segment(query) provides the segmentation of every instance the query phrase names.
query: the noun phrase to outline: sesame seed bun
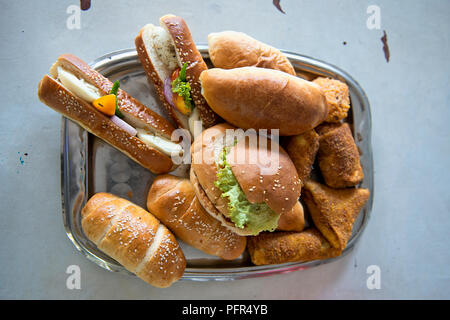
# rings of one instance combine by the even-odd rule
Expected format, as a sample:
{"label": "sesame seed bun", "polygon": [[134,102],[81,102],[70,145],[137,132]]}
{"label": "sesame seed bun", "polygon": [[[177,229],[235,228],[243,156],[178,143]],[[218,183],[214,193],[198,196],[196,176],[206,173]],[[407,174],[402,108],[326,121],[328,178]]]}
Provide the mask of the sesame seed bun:
{"label": "sesame seed bun", "polygon": [[[204,131],[195,140],[191,147],[192,160],[190,178],[200,202],[211,215],[238,234],[243,235],[255,234],[244,228],[238,228],[231,222],[228,207],[228,200],[222,196],[222,191],[213,184],[217,179],[218,165],[223,148],[229,148],[226,159],[243,192],[250,203],[266,203],[272,210],[280,215],[290,211],[297,204],[301,190],[301,182],[298,177],[295,167],[288,155],[275,141],[256,135],[256,133],[247,131],[245,136],[236,134],[244,130],[237,131],[235,127],[228,124],[219,124]],[[267,141],[267,147],[263,147],[263,141]]]}

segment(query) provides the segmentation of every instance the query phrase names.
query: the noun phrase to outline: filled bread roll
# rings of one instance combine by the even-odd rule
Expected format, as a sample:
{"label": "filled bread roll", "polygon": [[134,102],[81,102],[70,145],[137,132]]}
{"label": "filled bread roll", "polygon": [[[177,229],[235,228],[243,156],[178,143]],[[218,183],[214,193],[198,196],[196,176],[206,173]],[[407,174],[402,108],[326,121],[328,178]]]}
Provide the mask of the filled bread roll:
{"label": "filled bread roll", "polygon": [[217,256],[224,259],[229,260],[236,259],[244,252],[246,245],[246,238],[238,235],[234,233],[225,227],[217,220],[207,213],[198,200],[192,185],[189,180],[166,174],[159,176],[155,179],[149,191],[147,199],[147,209],[164,223],[179,239],[192,246],[208,254]]}
{"label": "filled bread roll", "polygon": [[162,288],[169,286],[183,275],[186,265],[185,257],[172,233],[152,215],[140,207],[126,200],[107,193],[98,193],[91,197],[81,211],[82,216],[81,225],[84,233],[99,249],[123,265],[126,269],[153,286]]}
{"label": "filled bread roll", "polygon": [[347,123],[339,123],[331,124],[326,123],[316,128],[320,136],[319,140],[318,161],[319,167],[326,184],[333,188],[342,188],[355,186],[363,180],[364,176],[363,170],[360,161],[360,156],[349,126]]}
{"label": "filled bread roll", "polygon": [[[295,167],[288,155],[276,142],[265,137],[257,136],[255,132],[244,135],[237,134],[236,128],[228,124],[220,124],[203,131],[201,135],[195,139],[191,147],[192,162],[190,173],[190,179],[199,200],[208,213],[220,221],[223,225],[239,235],[255,235],[263,231],[273,231],[277,229],[280,216],[290,212],[297,203],[301,192],[301,182],[298,178]],[[262,138],[268,145],[258,142],[258,138]]]}
{"label": "filled bread roll", "polygon": [[340,255],[341,251],[332,247],[328,241],[314,228],[309,228],[301,232],[286,232],[262,233],[254,237],[249,237],[248,242],[248,250],[253,264],[258,265],[279,264],[283,263],[300,261],[304,262],[308,261],[326,259]]}
{"label": "filled bread roll", "polygon": [[[145,168],[157,174],[173,171],[177,166],[172,160],[172,155],[181,155],[183,151],[182,146],[171,139],[172,134],[175,129],[168,121],[120,88],[115,88],[116,94],[111,94],[114,84],[108,79],[79,58],[71,54],[64,54],[59,56],[57,60],[51,67],[48,75],[44,75],[38,86],[38,97],[46,105],[74,122],[123,153]],[[109,97],[112,113],[106,112],[104,99]]]}
{"label": "filled bread roll", "polygon": [[[186,129],[195,137],[196,131],[195,122],[201,123],[199,131],[222,121],[210,108],[201,94],[201,89],[199,77],[202,72],[208,68],[195,44],[187,24],[182,17],[169,14],[162,16],[159,20],[159,25],[148,24],[141,28],[135,40],[138,57],[143,67],[150,84],[154,86],[162,104],[179,127]],[[185,76],[182,80],[185,94],[184,98],[173,91],[173,81],[178,78],[182,69],[186,63]]]}
{"label": "filled bread roll", "polygon": [[259,41],[242,32],[227,31],[208,34],[208,45],[210,58],[214,66],[218,68],[229,69],[250,66],[279,70],[296,76],[294,68],[286,57],[282,52],[275,48]]}

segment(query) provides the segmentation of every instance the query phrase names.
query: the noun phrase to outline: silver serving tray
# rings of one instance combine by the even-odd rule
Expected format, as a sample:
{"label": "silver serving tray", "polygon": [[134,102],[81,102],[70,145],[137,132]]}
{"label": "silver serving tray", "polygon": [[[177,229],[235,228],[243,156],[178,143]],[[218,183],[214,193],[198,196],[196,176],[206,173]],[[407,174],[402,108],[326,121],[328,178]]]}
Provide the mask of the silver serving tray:
{"label": "silver serving tray", "polygon": [[[145,208],[147,193],[155,175],[137,164],[123,154],[96,137],[88,133],[74,122],[63,117],[61,133],[61,177],[62,213],[66,233],[77,249],[93,262],[110,271],[131,274],[118,263],[100,251],[84,234],[81,227],[80,213],[83,206],[95,192],[109,192],[125,198]],[[318,60],[291,52],[283,51],[289,59],[300,77],[310,80],[318,76],[328,76],[346,82],[349,87],[351,102],[351,110],[348,119],[361,154],[361,160],[365,176],[364,180],[360,187],[368,188],[371,192],[370,197],[355,223],[352,237],[340,258],[352,250],[368,222],[374,195],[373,164],[371,145],[371,119],[368,99],[359,84],[347,73],[336,67]],[[214,256],[207,255],[179,241],[187,260],[187,267],[181,280],[207,281],[212,280],[223,281],[265,276],[309,268],[334,261],[340,257],[303,263],[299,262],[262,266],[253,266],[247,253],[232,261],[225,261]],[[149,85],[134,49],[125,49],[108,54],[93,61],[90,65],[112,81],[119,80],[122,88],[153,110],[166,117],[166,112],[161,108],[154,88]],[[197,45],[208,65],[208,47],[204,45]],[[180,167],[174,174],[187,177],[187,167]]]}

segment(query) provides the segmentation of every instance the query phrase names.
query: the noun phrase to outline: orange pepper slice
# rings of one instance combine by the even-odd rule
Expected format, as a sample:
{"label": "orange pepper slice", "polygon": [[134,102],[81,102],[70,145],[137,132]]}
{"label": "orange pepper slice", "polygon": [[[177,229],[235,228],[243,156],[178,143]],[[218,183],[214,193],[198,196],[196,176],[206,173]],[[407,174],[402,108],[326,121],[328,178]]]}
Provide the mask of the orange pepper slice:
{"label": "orange pepper slice", "polygon": [[113,116],[115,114],[116,102],[116,95],[112,94],[111,94],[100,97],[92,102],[92,103],[96,109],[109,116]]}
{"label": "orange pepper slice", "polygon": [[179,94],[174,93],[173,96],[174,94],[173,102],[176,107],[182,114],[186,115],[190,115],[191,111],[191,109],[187,107],[182,96],[177,95]]}

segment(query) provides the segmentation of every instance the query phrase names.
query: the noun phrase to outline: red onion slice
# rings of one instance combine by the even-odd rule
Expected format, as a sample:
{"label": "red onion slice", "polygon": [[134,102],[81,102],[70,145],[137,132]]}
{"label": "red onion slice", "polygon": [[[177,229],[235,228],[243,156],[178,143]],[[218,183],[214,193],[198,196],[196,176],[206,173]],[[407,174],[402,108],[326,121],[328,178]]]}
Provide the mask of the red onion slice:
{"label": "red onion slice", "polygon": [[173,107],[175,107],[173,101],[172,83],[170,77],[169,77],[165,79],[164,83],[164,87],[163,89],[164,95],[168,103]]}
{"label": "red onion slice", "polygon": [[122,129],[129,133],[132,136],[136,136],[137,134],[137,130],[126,122],[121,119],[115,115],[114,115],[110,118],[113,123],[114,123]]}

